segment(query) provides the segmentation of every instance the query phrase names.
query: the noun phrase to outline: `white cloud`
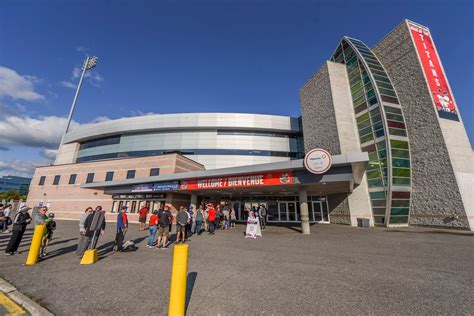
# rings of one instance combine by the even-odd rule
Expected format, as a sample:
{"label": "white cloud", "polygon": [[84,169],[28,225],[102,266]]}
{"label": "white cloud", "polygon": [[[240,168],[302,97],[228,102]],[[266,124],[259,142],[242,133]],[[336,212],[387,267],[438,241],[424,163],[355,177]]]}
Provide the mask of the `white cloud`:
{"label": "white cloud", "polygon": [[31,76],[22,76],[12,69],[6,67],[0,66],[0,99],[7,97],[14,99],[19,99],[29,101],[34,101],[45,100],[44,96],[34,91],[34,84],[40,81],[37,77]]}
{"label": "white cloud", "polygon": [[[51,149],[57,149],[66,125],[67,120],[65,117],[51,116],[46,116],[35,118],[27,116],[9,116],[0,121],[0,135],[3,135],[0,139],[0,147],[7,148],[13,146],[24,146]],[[108,120],[108,118],[102,116],[91,121],[90,123],[80,124],[74,121],[71,122],[71,130],[83,126]]]}
{"label": "white cloud", "polygon": [[46,149],[41,150],[40,155],[47,159],[50,159],[51,161],[55,160],[57,153],[58,150],[56,149],[48,149],[44,148]]}
{"label": "white cloud", "polygon": [[[94,70],[89,70],[85,73],[85,77],[89,83],[95,87],[100,87],[102,82],[104,81],[104,78],[97,70],[93,69]],[[82,68],[78,67],[74,67],[72,74],[71,81],[75,81],[76,80],[80,77],[82,72]],[[67,81],[64,81],[60,84],[65,85],[62,83]],[[75,83],[68,82],[69,83],[73,84]]]}
{"label": "white cloud", "polygon": [[76,46],[76,51],[79,52],[84,53],[88,51],[89,49],[86,47],[82,46],[78,46],[77,48]]}
{"label": "white cloud", "polygon": [[14,160],[0,160],[0,177],[3,176],[10,175],[26,177],[31,177],[34,173],[36,166],[44,165],[48,165],[49,163],[45,161],[20,160],[19,160],[12,159]]}
{"label": "white cloud", "polygon": [[65,87],[73,89],[76,89],[77,86],[75,86],[77,85],[69,81],[61,81],[60,85],[61,84],[64,88]]}

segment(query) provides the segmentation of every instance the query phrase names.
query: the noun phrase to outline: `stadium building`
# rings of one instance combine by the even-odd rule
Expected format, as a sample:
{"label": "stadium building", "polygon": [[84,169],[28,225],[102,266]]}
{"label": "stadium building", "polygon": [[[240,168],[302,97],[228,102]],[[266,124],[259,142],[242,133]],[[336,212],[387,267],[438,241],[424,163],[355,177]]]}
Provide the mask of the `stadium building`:
{"label": "stadium building", "polygon": [[263,204],[267,206],[270,222],[301,223],[304,232],[309,232],[309,223],[335,223],[356,225],[364,219],[372,225],[389,226],[426,225],[474,230],[474,155],[460,114],[429,29],[412,21],[405,20],[373,47],[369,47],[361,40],[344,36],[329,59],[300,89],[301,118],[270,115],[233,113],[196,113],[143,116],[103,122],[74,130],[66,134],[54,165],[37,168],[30,187],[29,206],[48,204],[61,218],[78,218],[87,206],[101,205],[112,213],[126,203],[133,215],[144,202],[153,210],[168,202],[175,209],[181,205],[196,205],[201,201],[227,201],[234,207],[240,220],[244,220],[244,209]]}

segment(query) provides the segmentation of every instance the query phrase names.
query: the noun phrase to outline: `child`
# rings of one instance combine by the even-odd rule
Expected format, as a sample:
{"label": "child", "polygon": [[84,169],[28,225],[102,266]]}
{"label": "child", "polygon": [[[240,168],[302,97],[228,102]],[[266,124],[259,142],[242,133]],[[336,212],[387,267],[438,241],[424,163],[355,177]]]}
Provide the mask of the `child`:
{"label": "child", "polygon": [[46,229],[45,236],[43,237],[41,250],[40,252],[40,256],[41,258],[47,256],[46,247],[52,239],[54,230],[56,229],[56,223],[54,220],[54,213],[49,213],[47,218],[45,221]]}

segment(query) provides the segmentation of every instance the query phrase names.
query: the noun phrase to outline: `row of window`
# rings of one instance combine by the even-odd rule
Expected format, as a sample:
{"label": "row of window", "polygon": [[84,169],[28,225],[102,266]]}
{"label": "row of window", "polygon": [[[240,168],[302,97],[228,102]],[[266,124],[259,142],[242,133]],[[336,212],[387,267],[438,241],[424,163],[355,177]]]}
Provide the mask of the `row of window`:
{"label": "row of window", "polygon": [[[106,171],[105,181],[112,181],[114,177],[114,171],[108,171],[107,173]],[[90,183],[94,182],[95,173],[88,173],[86,178],[86,182],[84,183]],[[77,174],[70,174],[68,184],[73,185],[71,184],[76,184],[77,176]],[[130,179],[135,178],[136,170],[127,170],[127,172],[126,179]],[[160,168],[151,168],[150,171],[150,176],[158,176],[160,172]],[[55,175],[53,181],[53,185],[59,185],[61,177],[61,175]],[[46,180],[46,176],[41,176],[38,185],[42,186],[45,184]]]}

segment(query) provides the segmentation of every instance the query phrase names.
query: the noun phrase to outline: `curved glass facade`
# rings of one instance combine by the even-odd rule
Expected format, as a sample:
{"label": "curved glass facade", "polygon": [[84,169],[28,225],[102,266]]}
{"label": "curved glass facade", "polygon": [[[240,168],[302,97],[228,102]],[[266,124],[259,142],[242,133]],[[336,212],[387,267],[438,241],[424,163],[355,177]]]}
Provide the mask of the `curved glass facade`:
{"label": "curved glass facade", "polygon": [[362,41],[348,37],[344,37],[332,57],[332,61],[345,64],[347,69],[361,147],[363,151],[368,152],[370,161],[367,172],[367,179],[375,225],[387,225],[408,224],[410,209],[411,187],[411,174],[410,151],[405,121],[397,94],[387,74],[379,60]]}

